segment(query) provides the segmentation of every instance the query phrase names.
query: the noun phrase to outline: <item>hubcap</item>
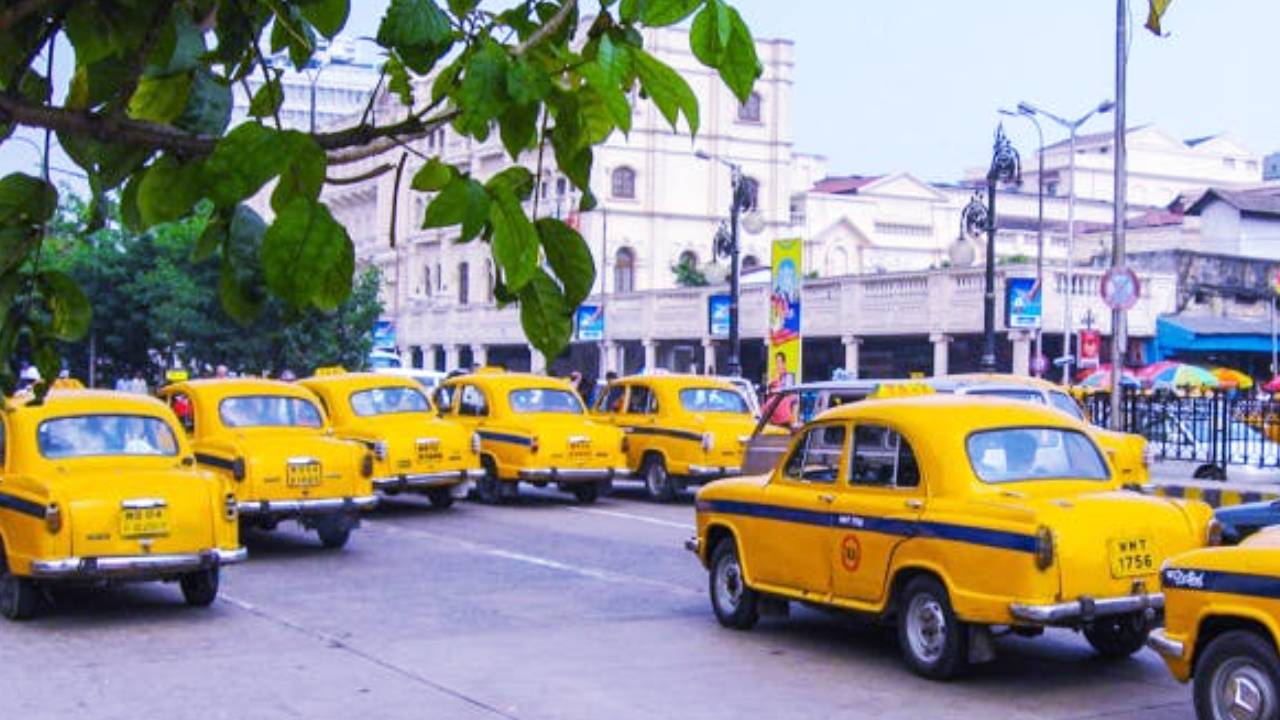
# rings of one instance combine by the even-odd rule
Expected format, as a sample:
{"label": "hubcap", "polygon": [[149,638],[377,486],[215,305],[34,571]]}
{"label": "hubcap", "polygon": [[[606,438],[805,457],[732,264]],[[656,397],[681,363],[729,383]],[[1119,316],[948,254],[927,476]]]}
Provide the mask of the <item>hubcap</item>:
{"label": "hubcap", "polygon": [[943,653],[946,642],[946,618],[941,604],[933,595],[917,594],[911,599],[906,616],[907,633],[913,654],[927,665],[937,661]]}
{"label": "hubcap", "polygon": [[729,556],[720,562],[716,570],[716,600],[717,604],[724,614],[729,615],[736,611],[742,599],[743,585],[739,563],[736,556]]}
{"label": "hubcap", "polygon": [[1260,720],[1271,715],[1276,707],[1276,689],[1265,671],[1249,660],[1242,658],[1233,658],[1219,667],[1214,676],[1213,689],[1214,716],[1219,720]]}
{"label": "hubcap", "polygon": [[647,476],[648,487],[651,493],[656,494],[662,490],[663,482],[663,474],[662,469],[659,464],[655,462],[650,464]]}

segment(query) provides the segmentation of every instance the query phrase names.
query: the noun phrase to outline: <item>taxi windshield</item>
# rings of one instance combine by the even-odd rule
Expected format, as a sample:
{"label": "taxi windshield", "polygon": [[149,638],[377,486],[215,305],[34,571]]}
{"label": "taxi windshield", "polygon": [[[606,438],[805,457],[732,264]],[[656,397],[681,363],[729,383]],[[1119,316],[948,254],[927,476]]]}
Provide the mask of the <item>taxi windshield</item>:
{"label": "taxi windshield", "polygon": [[583,414],[582,404],[578,397],[573,392],[566,390],[543,388],[516,389],[509,393],[509,401],[512,411],[516,413],[540,413]]}
{"label": "taxi windshield", "polygon": [[1106,481],[1109,476],[1107,468],[1094,443],[1082,433],[1070,429],[1025,427],[982,431],[971,434],[967,441],[967,452],[975,474],[985,483],[997,483],[1058,479]]}
{"label": "taxi windshield", "polygon": [[231,397],[222,400],[219,405],[219,416],[225,426],[235,428],[268,427],[289,427],[320,428],[323,424],[321,414],[315,405],[306,399],[288,396],[259,395]]}
{"label": "taxi windshield", "polygon": [[41,455],[50,459],[101,456],[175,456],[178,451],[177,441],[168,423],[161,418],[141,415],[94,414],[49,419],[40,424],[37,431],[37,442]]}
{"label": "taxi windshield", "polygon": [[350,396],[350,405],[355,415],[362,417],[403,413],[428,413],[431,407],[423,393],[413,388],[398,386],[388,386],[389,387],[374,388],[356,392]]}
{"label": "taxi windshield", "polygon": [[749,414],[749,409],[745,400],[740,393],[735,390],[716,388],[689,388],[680,391],[679,396],[680,403],[684,410],[696,413],[711,412],[741,414]]}

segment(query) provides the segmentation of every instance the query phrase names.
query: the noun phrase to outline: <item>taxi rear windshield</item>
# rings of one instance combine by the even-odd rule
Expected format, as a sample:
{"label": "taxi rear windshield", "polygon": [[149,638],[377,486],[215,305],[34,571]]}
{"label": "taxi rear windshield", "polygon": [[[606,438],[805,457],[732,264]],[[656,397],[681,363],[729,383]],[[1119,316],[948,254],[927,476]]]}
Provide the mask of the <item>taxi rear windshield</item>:
{"label": "taxi rear windshield", "polygon": [[425,413],[430,411],[430,406],[425,396],[418,390],[406,387],[393,386],[389,387],[376,388],[355,392],[350,397],[351,408],[355,415],[362,417],[401,413]]}
{"label": "taxi rear windshield", "polygon": [[516,413],[542,413],[583,414],[583,405],[575,393],[566,390],[539,388],[514,390],[509,393],[509,401],[512,411]]}
{"label": "taxi rear windshield", "polygon": [[680,403],[684,410],[691,412],[711,412],[745,414],[750,412],[745,400],[738,391],[718,388],[689,388],[680,391],[679,396]]}
{"label": "taxi rear windshield", "polygon": [[314,404],[305,399],[286,396],[243,396],[226,398],[219,403],[219,415],[224,426],[236,428],[267,427],[289,427],[320,428],[323,423],[321,414]]}
{"label": "taxi rear windshield", "polygon": [[57,459],[98,456],[175,456],[178,451],[177,441],[168,423],[157,417],[138,415],[94,414],[63,417],[46,420],[39,425],[37,432],[37,442],[40,453],[46,458]]}
{"label": "taxi rear windshield", "polygon": [[1055,428],[1008,428],[976,432],[967,438],[967,453],[975,473],[984,483],[999,483],[1042,480],[1108,480],[1108,469],[1094,443],[1082,433],[1074,430]]}

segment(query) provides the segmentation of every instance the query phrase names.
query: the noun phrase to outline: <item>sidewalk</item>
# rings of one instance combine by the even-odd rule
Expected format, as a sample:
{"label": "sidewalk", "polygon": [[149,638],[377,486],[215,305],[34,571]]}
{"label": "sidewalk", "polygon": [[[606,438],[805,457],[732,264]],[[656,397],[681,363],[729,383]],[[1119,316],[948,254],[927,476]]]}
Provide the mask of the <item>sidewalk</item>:
{"label": "sidewalk", "polygon": [[1280,470],[1268,469],[1228,466],[1228,477],[1227,481],[1200,480],[1192,479],[1195,464],[1180,462],[1161,462],[1151,467],[1150,478],[1157,495],[1201,500],[1214,507],[1225,506],[1280,498]]}

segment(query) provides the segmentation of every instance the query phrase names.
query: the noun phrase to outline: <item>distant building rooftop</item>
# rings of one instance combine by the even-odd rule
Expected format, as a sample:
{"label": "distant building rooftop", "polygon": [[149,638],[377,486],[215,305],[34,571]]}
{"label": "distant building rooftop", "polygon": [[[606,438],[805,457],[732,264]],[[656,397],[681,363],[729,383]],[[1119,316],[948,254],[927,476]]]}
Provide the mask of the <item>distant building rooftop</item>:
{"label": "distant building rooftop", "polygon": [[1228,190],[1220,188],[1210,188],[1186,210],[1188,215],[1199,215],[1211,203],[1217,201],[1223,202],[1235,208],[1245,215],[1280,217],[1280,187],[1270,186],[1247,190]]}
{"label": "distant building rooftop", "polygon": [[882,178],[884,176],[870,176],[852,175],[841,177],[827,177],[817,182],[812,189],[815,192],[834,194],[857,194],[859,189]]}

